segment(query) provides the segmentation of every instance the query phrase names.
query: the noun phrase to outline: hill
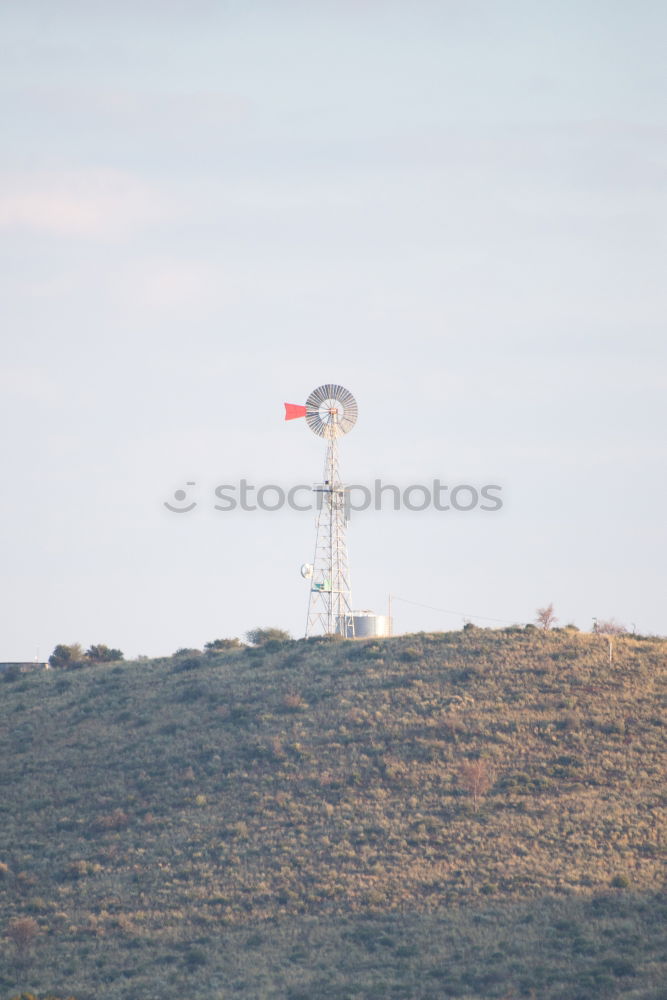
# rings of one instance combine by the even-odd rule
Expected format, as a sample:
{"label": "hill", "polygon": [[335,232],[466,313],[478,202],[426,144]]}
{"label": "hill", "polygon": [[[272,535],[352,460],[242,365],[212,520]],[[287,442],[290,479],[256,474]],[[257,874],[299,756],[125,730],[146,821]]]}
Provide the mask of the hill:
{"label": "hill", "polygon": [[[5,940],[0,985],[6,997],[25,989],[91,998],[343,998],[539,997],[555,1000],[619,997],[660,1000],[666,976],[659,932],[667,910],[660,895],[665,808],[664,720],[659,707],[667,640],[619,637],[611,665],[605,638],[564,630],[467,628],[463,631],[360,642],[301,640],[132,663],[22,675],[1,685],[0,887]],[[24,943],[16,940],[18,920],[33,927]]]}

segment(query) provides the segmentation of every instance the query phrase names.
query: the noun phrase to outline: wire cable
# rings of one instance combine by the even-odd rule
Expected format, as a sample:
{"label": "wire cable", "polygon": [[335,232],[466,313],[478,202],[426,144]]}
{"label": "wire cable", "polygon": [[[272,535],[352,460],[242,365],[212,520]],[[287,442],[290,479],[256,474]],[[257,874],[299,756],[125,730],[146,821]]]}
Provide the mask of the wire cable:
{"label": "wire cable", "polygon": [[459,611],[455,611],[450,609],[445,609],[409,600],[396,595],[392,594],[392,601],[397,600],[407,604],[435,611],[441,613],[457,616],[465,618],[489,621],[510,625],[515,624],[525,624],[518,622],[486,616],[471,614]]}

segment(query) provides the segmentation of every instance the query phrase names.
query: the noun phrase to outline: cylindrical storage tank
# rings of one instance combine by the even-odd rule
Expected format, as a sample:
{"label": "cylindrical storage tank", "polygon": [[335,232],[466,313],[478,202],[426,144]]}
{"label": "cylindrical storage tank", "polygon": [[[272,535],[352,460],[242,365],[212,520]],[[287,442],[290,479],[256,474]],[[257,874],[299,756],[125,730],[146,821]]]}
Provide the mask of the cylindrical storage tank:
{"label": "cylindrical storage tank", "polygon": [[392,635],[392,621],[388,616],[382,615],[377,615],[370,611],[353,611],[354,631],[354,638],[361,638],[386,637]]}

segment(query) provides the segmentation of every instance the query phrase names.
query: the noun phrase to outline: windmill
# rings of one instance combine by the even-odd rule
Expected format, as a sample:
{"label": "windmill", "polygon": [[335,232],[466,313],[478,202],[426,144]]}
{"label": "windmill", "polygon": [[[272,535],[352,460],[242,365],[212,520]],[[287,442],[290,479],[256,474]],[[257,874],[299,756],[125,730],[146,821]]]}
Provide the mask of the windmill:
{"label": "windmill", "polygon": [[327,442],[323,482],[313,488],[319,496],[315,553],[313,563],[301,567],[302,576],[310,581],[310,588],[306,632],[306,637],[316,634],[336,634],[350,638],[355,636],[355,620],[353,612],[346,541],[346,521],[345,487],[340,480],[338,460],[338,440],[351,430],[357,419],[357,404],[351,393],[342,386],[327,384],[317,388],[308,396],[305,405],[285,404],[285,421],[303,417],[312,431]]}

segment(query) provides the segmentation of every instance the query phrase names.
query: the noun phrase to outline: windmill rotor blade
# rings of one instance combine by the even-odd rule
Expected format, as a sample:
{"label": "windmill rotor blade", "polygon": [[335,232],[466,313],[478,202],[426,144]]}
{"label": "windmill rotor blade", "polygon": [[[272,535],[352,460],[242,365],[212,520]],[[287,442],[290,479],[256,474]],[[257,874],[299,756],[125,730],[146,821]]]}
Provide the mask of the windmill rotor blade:
{"label": "windmill rotor blade", "polygon": [[318,409],[327,398],[326,387],[322,386],[312,392],[306,401],[307,406],[312,406]]}
{"label": "windmill rotor blade", "polygon": [[[308,397],[306,401],[306,420],[311,430],[319,436],[341,435],[350,431],[356,422],[358,414],[357,404],[351,392],[342,386],[333,384],[326,384],[316,388]],[[334,409],[335,413],[321,412]]]}

